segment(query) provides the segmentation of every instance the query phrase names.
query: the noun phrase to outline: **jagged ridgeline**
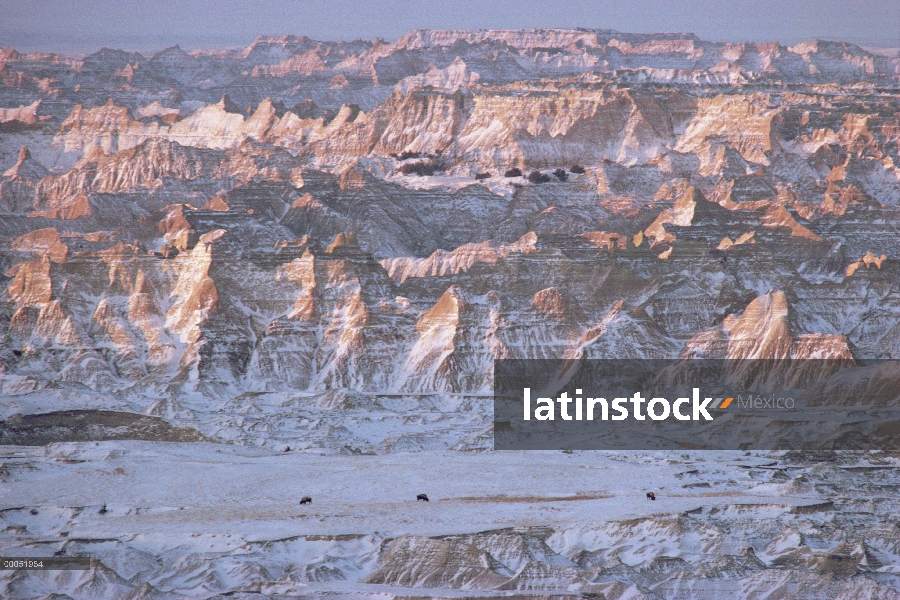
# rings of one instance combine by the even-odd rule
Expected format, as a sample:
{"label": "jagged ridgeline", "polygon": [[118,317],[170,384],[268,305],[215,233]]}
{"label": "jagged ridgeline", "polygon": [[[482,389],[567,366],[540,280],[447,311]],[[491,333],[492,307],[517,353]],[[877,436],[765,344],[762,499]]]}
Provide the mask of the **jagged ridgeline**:
{"label": "jagged ridgeline", "polygon": [[817,41],[796,46],[708,43],[689,35],[633,35],[607,31],[534,30],[501,32],[415,31],[395,42],[319,42],[305,38],[260,38],[243,51],[185,52],[176,46],[152,56],[106,49],[83,58],[3,51],[1,94],[0,131],[3,296],[0,300],[0,391],[8,396],[68,388],[91,390],[175,416],[185,395],[240,397],[244,393],[342,391],[347,404],[367,403],[353,395],[488,394],[496,358],[850,357],[897,358],[900,354],[898,117],[896,111],[899,62],[849,44]]}
{"label": "jagged ridgeline", "polygon": [[[620,598],[897,598],[900,537],[896,454],[796,450],[789,452],[477,452],[493,448],[493,361],[536,359],[779,361],[852,363],[900,358],[900,60],[846,43],[816,41],[795,45],[710,43],[688,34],[628,34],[605,30],[414,31],[397,41],[322,42],[303,37],[261,37],[244,50],[186,52],[177,46],[150,56],[107,48],[83,58],[0,50],[0,536],[4,556],[90,555],[90,571],[0,571],[0,596],[12,598],[411,598],[415,597]],[[858,388],[841,379],[828,389],[895,403],[896,371],[884,367]],[[895,440],[896,421],[876,432]],[[784,423],[785,448],[798,439]]]}

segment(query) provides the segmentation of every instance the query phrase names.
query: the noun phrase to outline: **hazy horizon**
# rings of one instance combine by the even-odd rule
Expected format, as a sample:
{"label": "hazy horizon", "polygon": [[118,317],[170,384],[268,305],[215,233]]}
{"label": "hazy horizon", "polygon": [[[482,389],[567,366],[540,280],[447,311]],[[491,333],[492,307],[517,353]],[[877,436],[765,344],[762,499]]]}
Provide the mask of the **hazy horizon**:
{"label": "hazy horizon", "polygon": [[545,0],[471,0],[466,2],[375,0],[365,3],[348,0],[226,0],[218,2],[192,0],[176,3],[128,0],[111,3],[98,0],[48,0],[36,8],[33,2],[0,0],[0,46],[27,52],[38,51],[87,54],[106,46],[149,54],[177,44],[186,50],[239,48],[247,46],[259,35],[297,35],[325,41],[384,38],[390,42],[415,29],[494,29],[569,28],[612,29],[630,33],[675,32],[692,33],[707,41],[798,43],[814,39],[839,40],[867,47],[900,48],[900,0],[850,2],[846,0],[726,2],[667,0],[650,0],[626,5],[608,0],[571,0],[563,5]]}

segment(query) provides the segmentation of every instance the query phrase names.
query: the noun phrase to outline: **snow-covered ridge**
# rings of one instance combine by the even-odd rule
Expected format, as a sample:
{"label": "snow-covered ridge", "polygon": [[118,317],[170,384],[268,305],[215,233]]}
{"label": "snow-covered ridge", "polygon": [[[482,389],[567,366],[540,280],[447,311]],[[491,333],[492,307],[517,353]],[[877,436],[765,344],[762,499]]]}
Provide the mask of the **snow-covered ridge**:
{"label": "snow-covered ridge", "polygon": [[690,359],[780,359],[784,381],[806,378],[803,360],[890,358],[849,394],[837,377],[826,388],[847,398],[870,392],[889,405],[900,368],[900,124],[896,113],[898,61],[845,44],[717,44],[686,34],[631,34],[602,30],[539,29],[522,31],[415,31],[397,41],[323,42],[296,36],[261,37],[244,50],[188,53],[176,46],[150,56],[110,48],[81,58],[0,52],[0,264],[0,443],[43,445],[0,446],[0,554],[89,553],[100,561],[89,572],[0,572],[1,597],[171,600],[176,597],[346,598],[471,597],[785,597],[892,598],[898,596],[897,459],[890,453],[775,452],[745,453],[491,453],[495,359],[686,359],[671,376],[689,374]]}

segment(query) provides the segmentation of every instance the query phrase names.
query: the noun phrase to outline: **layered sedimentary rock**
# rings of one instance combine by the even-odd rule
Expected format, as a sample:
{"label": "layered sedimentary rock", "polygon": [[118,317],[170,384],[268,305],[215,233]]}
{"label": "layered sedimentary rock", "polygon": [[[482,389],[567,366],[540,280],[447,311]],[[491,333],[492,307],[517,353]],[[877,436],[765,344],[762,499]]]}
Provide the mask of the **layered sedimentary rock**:
{"label": "layered sedimentary rock", "polygon": [[[176,46],[150,56],[108,48],[83,58],[0,52],[0,438],[48,446],[2,458],[0,480],[28,499],[0,511],[5,547],[93,554],[101,562],[77,576],[0,575],[0,595],[153,598],[252,594],[262,597],[405,597],[415,588],[459,593],[689,597],[754,596],[893,597],[898,535],[891,523],[894,457],[841,458],[828,452],[702,459],[687,453],[593,458],[542,453],[532,474],[519,456],[480,462],[491,446],[493,366],[495,359],[730,359],[733,382],[750,385],[759,374],[746,359],[780,359],[779,383],[808,383],[804,360],[828,358],[843,363],[900,358],[900,120],[897,109],[900,61],[849,44],[817,41],[796,45],[707,43],[689,34],[627,34],[613,31],[540,29],[521,31],[414,31],[396,41],[321,42],[302,37],[260,37],[244,50],[187,52]],[[864,367],[866,390],[882,408],[895,401],[896,362]],[[817,397],[853,398],[860,390],[839,379],[820,384]],[[198,449],[154,451],[151,440],[231,442]],[[368,475],[387,464],[389,492],[366,487]],[[115,481],[137,494],[114,502],[104,497]],[[315,496],[315,504],[287,510],[293,493]],[[65,475],[73,492],[60,507],[57,478]],[[48,498],[33,496],[40,477],[52,482]],[[192,485],[159,486],[174,473]],[[414,486],[461,482],[451,491]],[[239,521],[250,523],[246,540],[234,533]],[[222,519],[228,536],[208,533]],[[113,536],[126,518],[130,536]],[[652,482],[659,502],[644,498]],[[413,500],[428,490],[432,503]]]}
{"label": "layered sedimentary rock", "polygon": [[[491,363],[496,358],[721,356],[731,358],[836,356],[895,357],[899,343],[896,218],[900,188],[894,61],[849,45],[820,42],[796,46],[709,44],[689,35],[629,35],[606,31],[535,30],[514,32],[415,31],[395,42],[320,43],[304,38],[261,38],[242,52],[187,53],[176,47],[150,57],[108,49],[76,61],[53,55],[4,54],[4,71],[21,73],[18,84],[4,78],[5,93],[21,99],[3,115],[19,123],[6,145],[27,134],[44,156],[51,148],[77,162],[45,167],[24,147],[5,168],[2,183],[4,378],[27,377],[48,384],[77,381],[98,391],[128,390],[127,395],[295,390],[319,393],[337,388],[366,393],[485,393],[491,386]],[[687,73],[708,73],[707,84],[675,85]],[[40,88],[26,83],[37,73],[58,73]],[[40,94],[56,93],[51,115]]]}

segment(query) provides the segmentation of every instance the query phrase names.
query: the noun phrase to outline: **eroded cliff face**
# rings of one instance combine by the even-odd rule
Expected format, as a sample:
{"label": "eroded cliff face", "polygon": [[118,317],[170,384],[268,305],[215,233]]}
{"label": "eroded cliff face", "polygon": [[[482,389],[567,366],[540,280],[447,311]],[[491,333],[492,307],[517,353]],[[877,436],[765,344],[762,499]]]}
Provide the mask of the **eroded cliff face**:
{"label": "eroded cliff face", "polygon": [[[0,50],[0,402],[5,440],[121,439],[229,442],[178,456],[142,445],[54,444],[15,468],[0,463],[0,478],[35,506],[0,511],[8,547],[91,551],[107,561],[80,578],[0,577],[0,594],[30,599],[65,590],[73,597],[263,596],[407,596],[410,586],[489,594],[598,594],[617,597],[767,596],[894,597],[897,527],[873,515],[893,514],[894,457],[811,460],[807,453],[722,460],[674,453],[633,457],[546,455],[535,463],[534,478],[521,476],[522,457],[486,458],[491,447],[493,363],[497,359],[732,359],[731,382],[744,385],[762,376],[747,359],[778,359],[780,383],[808,383],[804,359],[900,359],[900,118],[897,111],[899,62],[844,43],[734,44],[705,42],[691,35],[543,29],[523,31],[414,31],[396,41],[321,42],[301,37],[261,37],[245,50],[188,53],[175,46],[152,56],[106,49],[81,59]],[[895,362],[869,370],[865,389],[884,405],[898,376]],[[406,491],[435,480],[457,484],[419,505]],[[291,495],[316,495],[315,513],[285,511],[286,479]],[[114,502],[102,497],[114,475],[138,493]],[[243,540],[207,532],[221,514],[232,537],[238,520],[249,525]],[[121,517],[145,530],[111,540],[110,522]],[[361,464],[375,473],[388,489],[362,487]],[[837,380],[821,392],[844,398],[856,393]],[[649,480],[666,489],[657,503],[644,499]],[[57,507],[60,476],[75,499]],[[360,495],[334,500],[336,486]],[[159,486],[174,476],[191,485]],[[395,533],[398,511],[409,528]],[[33,495],[45,477],[46,499]]]}
{"label": "eroded cliff face", "polygon": [[[166,139],[182,145],[216,149],[235,149],[248,140],[266,142],[298,152],[318,165],[336,166],[351,157],[387,157],[405,153],[440,155],[447,165],[468,173],[471,169],[538,168],[551,164],[593,164],[607,156],[627,165],[649,161],[675,145],[682,130],[696,112],[696,99],[672,93],[663,98],[611,91],[564,90],[551,96],[540,94],[513,95],[492,93],[462,94],[457,85],[445,91],[423,91],[413,88],[405,94],[398,92],[368,112],[355,105],[342,105],[332,116],[302,118],[292,111],[279,116],[268,97],[249,115],[227,110],[228,98],[200,109],[171,126],[133,119],[128,110],[111,104],[91,110],[76,107],[53,142],[64,150],[93,158],[136,146],[149,139]],[[751,140],[739,146],[758,159],[769,148]],[[706,131],[708,127],[696,125],[686,133],[688,145],[706,147],[704,140],[693,140],[695,130]],[[758,111],[765,101],[751,99],[739,104],[745,112],[753,105]],[[722,131],[707,131],[706,135],[722,135]],[[746,135],[735,131],[734,137]]]}
{"label": "eroded cliff face", "polygon": [[37,184],[48,174],[47,169],[40,163],[31,157],[31,153],[25,145],[19,151],[19,157],[15,164],[6,171],[0,181],[0,208],[5,212],[17,213],[22,212],[28,212],[34,208]]}
{"label": "eroded cliff face", "polygon": [[[26,148],[18,149],[2,180],[4,378],[28,377],[46,384],[77,381],[97,390],[144,394],[343,389],[368,393],[486,393],[494,358],[719,356],[726,357],[897,356],[900,322],[897,283],[900,124],[892,107],[894,89],[846,82],[892,82],[892,62],[851,46],[819,42],[799,46],[710,44],[686,35],[637,36],[601,31],[536,30],[515,32],[415,31],[394,43],[323,44],[303,38],[260,38],[242,53],[190,54],[174,48],[150,58],[108,50],[74,63],[57,56],[3,55],[6,69],[79,69],[77,93],[60,77],[50,88],[83,99],[65,115],[41,117],[44,104],[4,116],[28,126],[39,147],[49,131],[58,151],[78,162],[49,171]],[[754,88],[739,82],[678,86],[658,80],[664,70],[738,74]],[[220,85],[218,98],[191,96],[189,89],[230,78],[241,82],[241,93]],[[179,105],[151,90],[161,73],[183,94]],[[325,77],[328,91],[299,98],[278,90],[284,82],[314,90]]]}

